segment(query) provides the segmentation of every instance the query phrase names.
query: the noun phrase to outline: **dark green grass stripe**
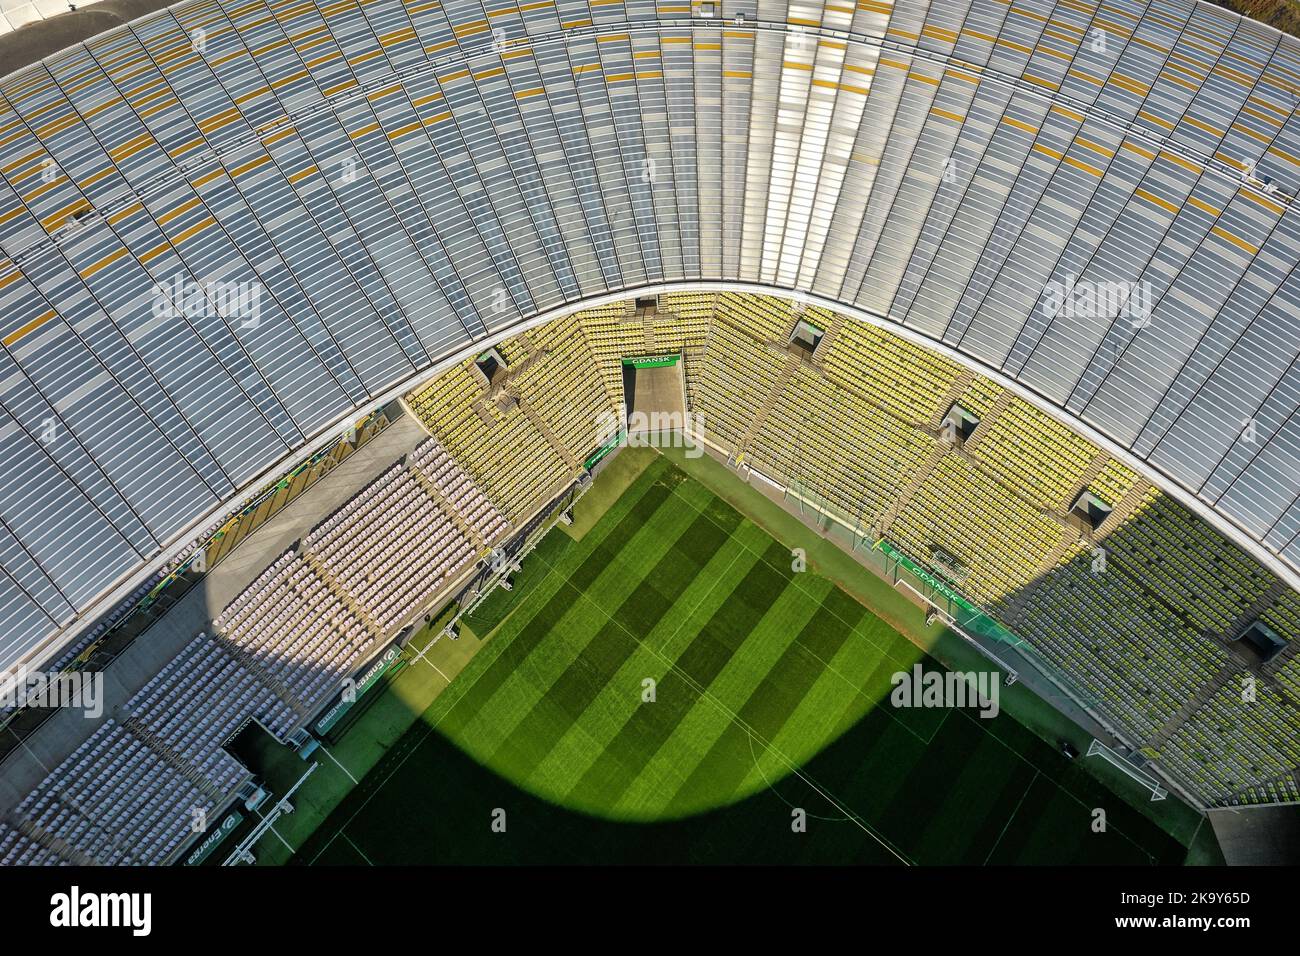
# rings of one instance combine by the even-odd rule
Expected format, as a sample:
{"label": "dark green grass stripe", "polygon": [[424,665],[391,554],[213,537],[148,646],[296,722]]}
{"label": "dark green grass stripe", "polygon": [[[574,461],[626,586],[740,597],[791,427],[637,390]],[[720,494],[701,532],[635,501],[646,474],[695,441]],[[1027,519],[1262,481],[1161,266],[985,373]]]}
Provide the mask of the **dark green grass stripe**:
{"label": "dark green grass stripe", "polygon": [[969,838],[954,859],[950,853],[940,854],[937,849],[923,853],[923,860],[929,863],[932,859],[980,866],[986,862],[1034,778],[1035,771],[1020,762],[1008,766],[1000,764],[1006,775],[1000,780],[994,781],[989,791],[991,798],[988,802],[991,808],[980,821],[971,821],[959,806],[952,809],[956,821],[971,828]]}
{"label": "dark green grass stripe", "polygon": [[951,781],[944,792],[942,802],[931,819],[915,821],[913,825],[920,831],[916,848],[916,858],[923,863],[955,863],[982,864],[988,856],[1003,828],[1035,775],[1035,771],[1025,763],[1011,757],[987,734],[981,733],[977,743],[966,755],[964,762],[952,768]]}
{"label": "dark green grass stripe", "polygon": [[[998,856],[1017,863],[1043,863],[1061,860],[1083,864],[1108,863],[1134,865],[1150,865],[1160,861],[1151,851],[1134,843],[1115,819],[1122,802],[1112,795],[1095,804],[1083,803],[1048,779],[1040,776],[1041,792],[1026,800],[1013,825],[1019,829],[1019,835],[1009,847],[998,846]],[[1094,809],[1103,809],[1106,814],[1106,831],[1097,833],[1092,830]],[[1016,847],[1014,859],[1010,858],[1011,846]]]}
{"label": "dark green grass stripe", "polygon": [[874,815],[879,828],[910,855],[915,856],[924,824],[937,818],[945,794],[969,755],[979,745],[980,733],[971,722],[950,720],[944,726],[944,732],[919,752],[919,759],[907,770],[887,807]]}
{"label": "dark green grass stripe", "polygon": [[[562,586],[546,601],[538,605],[526,622],[511,620],[510,624],[522,625],[513,635],[499,634],[492,641],[499,649],[498,655],[473,677],[473,682],[456,700],[453,708],[441,715],[440,726],[444,733],[452,735],[460,733],[479,711],[525,661],[546,636],[554,630],[572,605],[573,597],[567,586]],[[462,674],[458,681],[468,675]]]}
{"label": "dark green grass stripe", "polygon": [[[566,732],[574,725],[639,646],[638,639],[648,633],[670,609],[694,578],[698,560],[704,562],[726,543],[727,535],[700,515],[693,522],[613,614],[614,622],[604,625],[508,737],[489,761],[492,766],[510,767],[513,779],[526,780]],[[570,586],[560,593],[571,602],[587,599]],[[694,557],[686,559],[681,546],[696,548]]]}
{"label": "dark green grass stripe", "polygon": [[[442,695],[426,716],[433,720],[443,721],[449,734],[461,726],[495,693],[510,674],[527,658],[541,638],[554,629],[571,603],[571,597],[564,595],[563,575],[571,561],[581,562],[614,532],[629,538],[647,514],[652,513],[668,499],[669,486],[658,481],[659,476],[671,466],[661,458],[649,466],[627,491],[578,544],[560,534],[548,533],[527,561],[542,564],[547,571],[555,569],[549,580],[544,573],[517,608],[517,613],[506,622],[502,630],[474,659],[455,685],[468,688],[455,695]],[[552,595],[546,601],[540,598],[548,589]]]}
{"label": "dark green grass stripe", "polygon": [[676,667],[702,688],[707,688],[726,663],[741,647],[762,618],[776,601],[790,580],[790,572],[782,573],[775,569],[772,562],[787,554],[787,550],[773,541],[766,549],[761,561],[734,589],[730,600],[719,609],[677,660]]}
{"label": "dark green grass stripe", "polygon": [[[525,782],[567,730],[572,727],[618,669],[636,651],[637,643],[618,627],[606,624],[589,642],[583,652],[563,673],[504,740],[488,760],[491,766],[508,769],[511,779]],[[575,593],[570,593],[573,600],[582,599]]]}
{"label": "dark green grass stripe", "polygon": [[479,638],[486,638],[503,622],[512,611],[531,600],[536,591],[544,586],[544,582],[552,567],[562,562],[567,551],[575,547],[575,542],[562,534],[547,534],[539,542],[528,560],[524,561],[520,570],[512,574],[513,588],[509,591],[499,588],[493,590],[472,613],[465,615],[464,620]]}
{"label": "dark green grass stripe", "polygon": [[918,658],[905,666],[891,655],[885,658],[886,667],[877,668],[863,690],[870,699],[880,702],[879,706],[886,708],[902,724],[923,741],[930,739],[944,722],[948,714],[947,708],[919,707],[894,707],[891,696],[895,688],[894,675],[900,672],[913,673],[915,666],[919,664],[923,673],[937,672],[946,675],[946,670],[932,658],[920,655],[918,650]]}
{"label": "dark green grass stripe", "polygon": [[702,515],[697,516],[658,563],[646,575],[638,587],[612,614],[613,619],[639,639],[646,638],[678,601],[716,554],[729,541],[729,533]]}
{"label": "dark green grass stripe", "polygon": [[[827,661],[848,638],[852,622],[847,627],[840,618],[846,608],[833,609],[825,602],[816,611],[754,689],[729,726],[710,748],[667,805],[668,815],[674,816],[712,801],[727,802],[754,768],[755,758],[765,749],[762,741],[771,742],[789,719],[805,695],[825,670],[825,666],[817,657]],[[751,740],[751,732],[759,739]]]}
{"label": "dark green grass stripe", "polygon": [[[1111,832],[1120,834],[1141,847],[1161,863],[1180,864],[1186,855],[1186,849],[1155,822],[1130,805],[1080,766],[1083,759],[1069,760],[1023,725],[1011,719],[1000,718],[993,721],[980,721],[987,731],[1008,750],[1027,762],[1061,790],[1076,797],[1076,804],[1088,808],[1103,807],[1107,809]],[[964,719],[975,719],[973,715],[967,714]]]}
{"label": "dark green grass stripe", "polygon": [[898,669],[896,663],[887,656],[882,656],[876,662],[872,670],[862,680],[863,693],[867,699],[881,701],[864,716],[862,712],[862,700],[850,700],[837,721],[833,736],[837,738],[853,730],[860,737],[859,746],[870,747],[868,740],[887,734],[897,734],[921,744],[908,725],[900,720],[888,700],[888,693],[891,688],[891,675]]}
{"label": "dark green grass stripe", "polygon": [[[657,488],[656,497],[666,487],[661,480],[664,473],[673,469],[671,465],[662,459],[649,465],[630,487],[606,512],[579,543],[561,533],[548,533],[546,539],[557,539],[562,542],[562,552],[549,564],[562,576],[569,576],[626,521],[641,504],[645,497]],[[540,555],[545,560],[551,560],[547,555]],[[657,503],[662,504],[663,498],[659,498]],[[652,513],[642,510],[639,514]]]}
{"label": "dark green grass stripe", "polygon": [[594,549],[587,554],[581,565],[569,573],[568,577],[575,587],[582,591],[588,590],[606,567],[615,563],[624,552],[629,541],[650,522],[653,516],[672,494],[672,489],[684,479],[683,475],[673,468],[652,476],[652,484],[641,498],[608,534],[604,535]]}
{"label": "dark green grass stripe", "polygon": [[1000,835],[988,860],[989,864],[1000,865],[1016,863],[1022,851],[1030,839],[1032,826],[1028,816],[1021,813],[1027,805],[1032,808],[1035,804],[1050,797],[1054,786],[1048,779],[1040,775],[1034,781],[1028,791],[1018,803],[1013,805],[1015,815],[1011,817]]}
{"label": "dark green grass stripe", "polygon": [[[843,803],[865,820],[874,821],[889,803],[906,773],[921,759],[925,745],[889,714],[883,706],[872,709],[862,716],[860,704],[854,702],[846,707],[830,744],[808,762],[806,773],[827,791],[836,794]],[[876,669],[894,667],[887,660]]]}
{"label": "dark green grass stripe", "polygon": [[[579,597],[571,585],[558,586],[546,602],[530,602],[519,609],[521,613],[507,622],[506,631],[495,636],[492,643],[503,642],[505,646],[484,672],[479,674],[470,690],[458,700],[455,709],[446,715],[442,724],[446,733],[455,734],[462,730],[545,638],[557,630],[560,622]],[[589,577],[593,582],[609,559],[597,557],[606,541],[616,540],[616,554],[669,498],[671,488],[648,471],[637,482],[643,492],[632,507],[609,527],[603,529],[604,518],[584,539],[583,544],[592,541],[592,552],[574,573],[580,574],[590,567]],[[525,617],[530,605],[535,607],[535,613]]]}
{"label": "dark green grass stripe", "polygon": [[583,804],[598,798],[605,806],[616,806],[620,798],[670,737],[700,696],[696,687],[707,687],[785,588],[786,580],[767,565],[759,562],[742,583],[746,593],[740,601],[740,588],[713,614],[674,665],[658,682],[656,704],[651,708],[638,708],[570,792],[570,798],[588,797]]}

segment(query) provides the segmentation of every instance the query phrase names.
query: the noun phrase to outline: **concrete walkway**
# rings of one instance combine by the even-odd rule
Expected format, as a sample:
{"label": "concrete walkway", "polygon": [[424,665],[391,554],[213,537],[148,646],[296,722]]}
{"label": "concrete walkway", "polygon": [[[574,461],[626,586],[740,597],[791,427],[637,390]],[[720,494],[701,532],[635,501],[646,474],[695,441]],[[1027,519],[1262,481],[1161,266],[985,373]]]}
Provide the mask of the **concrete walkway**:
{"label": "concrete walkway", "polygon": [[[200,632],[212,633],[211,620],[281,554],[308,533],[315,524],[352,498],[357,492],[428,436],[413,416],[405,415],[393,421],[391,425],[244,541],[105,669],[104,717],[117,717],[128,699]],[[63,710],[48,720],[0,764],[0,819],[13,809],[53,768],[94,732],[103,719],[87,719],[81,711]]]}

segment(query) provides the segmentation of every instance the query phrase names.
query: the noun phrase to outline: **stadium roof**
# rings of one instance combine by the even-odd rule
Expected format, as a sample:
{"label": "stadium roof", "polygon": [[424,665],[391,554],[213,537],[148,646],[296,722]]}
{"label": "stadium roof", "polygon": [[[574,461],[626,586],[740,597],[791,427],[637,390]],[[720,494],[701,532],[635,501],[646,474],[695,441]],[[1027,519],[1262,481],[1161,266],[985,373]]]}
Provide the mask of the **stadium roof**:
{"label": "stadium roof", "polygon": [[1300,368],[1300,225],[1291,200],[1300,184],[1300,43],[1202,2],[947,2],[739,2],[657,5],[646,0],[326,4],[202,0],[155,11],[19,70],[0,85],[0,666],[45,653],[142,569],[181,545],[220,508],[351,413],[458,355],[545,315],[670,284],[739,282],[752,289],[799,291],[964,358],[1134,459],[1294,583],[1300,580]]}

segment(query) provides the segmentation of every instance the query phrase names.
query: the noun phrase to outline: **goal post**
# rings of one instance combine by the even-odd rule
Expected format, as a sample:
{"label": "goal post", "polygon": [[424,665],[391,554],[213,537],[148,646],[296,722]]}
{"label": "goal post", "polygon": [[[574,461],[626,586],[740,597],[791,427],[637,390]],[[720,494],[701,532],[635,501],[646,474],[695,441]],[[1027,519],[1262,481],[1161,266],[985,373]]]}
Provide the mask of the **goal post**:
{"label": "goal post", "polygon": [[1168,792],[1158,781],[1134,765],[1101,741],[1094,737],[1087,751],[1087,757],[1100,757],[1105,761],[1119,769],[1136,782],[1151,793],[1151,802],[1167,799]]}

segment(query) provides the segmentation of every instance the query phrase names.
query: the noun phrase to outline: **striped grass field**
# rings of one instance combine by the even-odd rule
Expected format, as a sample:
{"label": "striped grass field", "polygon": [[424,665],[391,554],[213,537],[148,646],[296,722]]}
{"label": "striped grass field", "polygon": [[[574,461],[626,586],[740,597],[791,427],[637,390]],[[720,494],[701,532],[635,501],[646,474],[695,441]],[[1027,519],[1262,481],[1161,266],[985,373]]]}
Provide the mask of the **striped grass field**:
{"label": "striped grass field", "polygon": [[[940,666],[823,576],[792,570],[792,552],[666,460],[657,457],[580,541],[553,530],[528,560],[503,621],[456,679],[301,848],[295,859],[307,863],[559,862],[1178,863],[1186,848],[1010,718],[981,719],[974,710],[896,709],[889,704],[890,675],[921,662],[927,670]],[[1106,810],[1106,831],[1093,832],[1094,807]],[[791,828],[796,810],[807,812],[807,832]],[[505,833],[490,828],[497,809],[505,813]]]}

